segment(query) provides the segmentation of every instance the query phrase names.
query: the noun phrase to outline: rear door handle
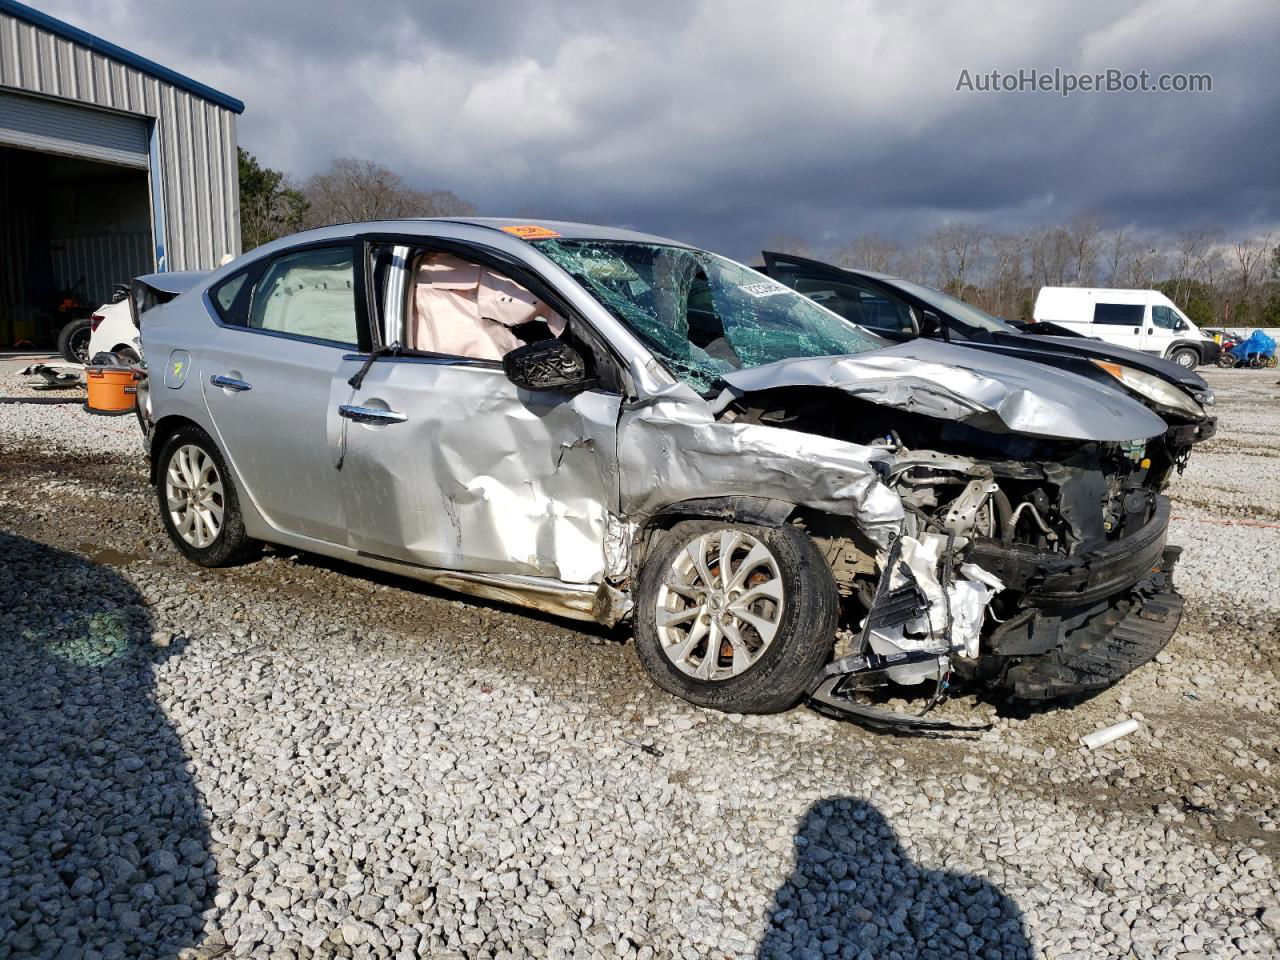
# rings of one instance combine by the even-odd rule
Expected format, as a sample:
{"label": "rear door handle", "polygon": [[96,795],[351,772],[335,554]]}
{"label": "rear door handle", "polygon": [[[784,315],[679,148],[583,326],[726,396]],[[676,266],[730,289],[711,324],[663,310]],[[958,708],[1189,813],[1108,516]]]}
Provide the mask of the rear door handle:
{"label": "rear door handle", "polygon": [[408,418],[406,414],[396,411],[381,408],[347,404],[343,404],[338,407],[339,415],[354,422],[369,424],[383,424],[404,423]]}
{"label": "rear door handle", "polygon": [[221,375],[211,375],[210,380],[210,384],[237,392],[248,391],[252,389],[250,384],[244,381]]}

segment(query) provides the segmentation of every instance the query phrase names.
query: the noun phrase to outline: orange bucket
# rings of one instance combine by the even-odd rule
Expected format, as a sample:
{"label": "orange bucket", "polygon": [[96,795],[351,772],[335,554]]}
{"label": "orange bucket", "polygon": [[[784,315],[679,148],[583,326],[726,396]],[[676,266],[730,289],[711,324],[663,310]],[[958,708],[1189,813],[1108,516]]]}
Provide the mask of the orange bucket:
{"label": "orange bucket", "polygon": [[139,373],[130,367],[108,366],[86,366],[85,373],[88,395],[87,405],[90,410],[99,412],[120,413],[133,410],[136,405],[136,395]]}

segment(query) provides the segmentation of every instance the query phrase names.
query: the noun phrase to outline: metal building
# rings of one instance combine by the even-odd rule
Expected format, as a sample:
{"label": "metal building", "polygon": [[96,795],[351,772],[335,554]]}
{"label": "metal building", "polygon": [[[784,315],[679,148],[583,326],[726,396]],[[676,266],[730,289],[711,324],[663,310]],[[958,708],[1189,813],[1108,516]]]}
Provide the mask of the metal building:
{"label": "metal building", "polygon": [[73,26],[12,0],[0,0],[0,348],[17,344],[48,345],[68,316],[107,301],[113,285],[152,270],[212,269],[226,255],[240,253],[236,118],[245,108],[240,101]]}

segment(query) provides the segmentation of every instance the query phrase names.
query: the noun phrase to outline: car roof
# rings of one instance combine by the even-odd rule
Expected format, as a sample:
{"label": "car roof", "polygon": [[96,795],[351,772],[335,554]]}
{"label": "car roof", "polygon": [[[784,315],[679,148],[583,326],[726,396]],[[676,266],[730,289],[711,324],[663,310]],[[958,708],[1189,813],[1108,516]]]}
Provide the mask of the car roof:
{"label": "car roof", "polygon": [[505,228],[532,227],[547,231],[567,239],[650,243],[680,246],[689,246],[682,242],[659,236],[623,228],[561,220],[493,217],[443,217],[430,219],[475,225],[510,232]]}
{"label": "car roof", "polygon": [[353,236],[365,233],[377,233],[431,236],[425,228],[433,224],[454,224],[489,229],[517,239],[532,240],[555,238],[646,243],[687,247],[683,242],[627,229],[575,222],[543,219],[484,217],[435,217],[431,218],[409,218],[341,223],[318,227],[287,236],[263,246],[272,249],[281,249],[304,242]]}

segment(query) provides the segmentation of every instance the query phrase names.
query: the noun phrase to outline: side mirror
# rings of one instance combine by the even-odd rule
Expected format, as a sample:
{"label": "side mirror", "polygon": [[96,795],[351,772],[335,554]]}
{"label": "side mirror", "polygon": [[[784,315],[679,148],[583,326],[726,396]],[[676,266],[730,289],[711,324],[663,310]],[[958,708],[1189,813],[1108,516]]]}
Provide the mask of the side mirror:
{"label": "side mirror", "polygon": [[517,386],[530,391],[549,390],[582,390],[592,382],[586,377],[586,365],[581,355],[570,345],[559,339],[549,339],[517,347],[503,357],[503,368],[508,379]]}
{"label": "side mirror", "polygon": [[1174,331],[1182,332],[1189,329],[1188,323],[1180,319],[1176,321]]}
{"label": "side mirror", "polygon": [[926,309],[921,312],[920,327],[920,336],[927,337],[937,337],[944,335],[944,328],[940,317],[935,311]]}

